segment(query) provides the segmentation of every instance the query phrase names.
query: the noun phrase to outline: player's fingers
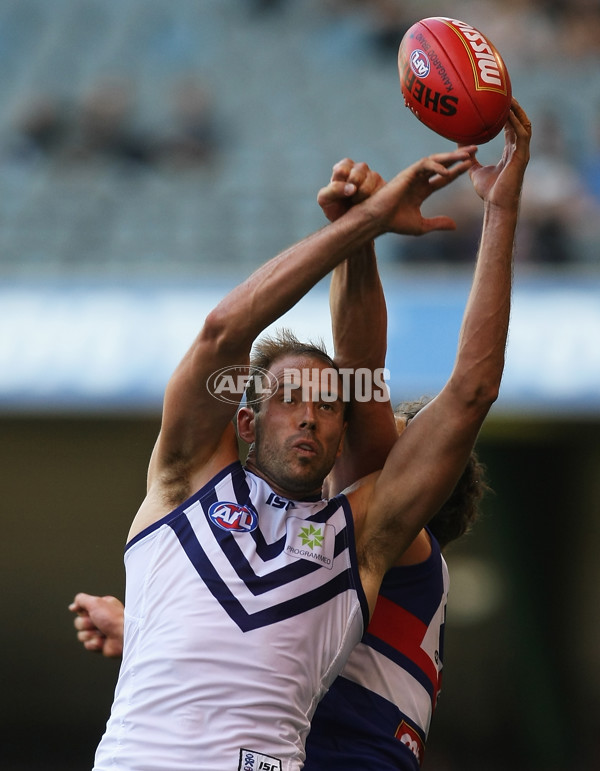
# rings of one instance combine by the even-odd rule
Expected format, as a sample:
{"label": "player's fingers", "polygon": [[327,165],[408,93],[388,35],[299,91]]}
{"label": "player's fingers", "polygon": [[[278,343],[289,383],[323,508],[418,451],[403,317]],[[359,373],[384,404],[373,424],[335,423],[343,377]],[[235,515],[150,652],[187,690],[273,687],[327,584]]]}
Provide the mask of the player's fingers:
{"label": "player's fingers", "polygon": [[[528,117],[527,114],[523,108],[515,98],[512,98],[511,111],[509,114],[509,118],[513,116],[520,125],[529,133],[531,133],[531,122]],[[514,123],[514,119],[512,122]]]}
{"label": "player's fingers", "polygon": [[457,151],[458,154],[450,154],[442,156],[431,156],[421,161],[417,166],[415,170],[416,176],[429,181],[434,190],[447,185],[469,169],[472,165],[474,156],[468,152]]}
{"label": "player's fingers", "polygon": [[448,169],[450,169],[455,164],[465,162],[474,157],[478,149],[476,145],[459,145],[456,150],[450,152],[434,154],[423,160],[434,162],[432,163],[441,165]]}
{"label": "player's fingers", "polygon": [[386,182],[378,173],[371,170],[367,166],[366,171],[360,178],[351,175],[348,181],[355,183],[358,189],[357,193],[353,198],[353,202],[356,203],[366,199],[385,186]]}
{"label": "player's fingers", "polygon": [[372,173],[368,165],[363,162],[354,164],[348,176],[348,182],[355,184],[359,188],[361,187]]}
{"label": "player's fingers", "polygon": [[332,169],[331,181],[346,181],[355,163],[349,158],[345,158],[335,163]]}
{"label": "player's fingers", "polygon": [[93,651],[100,651],[103,649],[105,642],[105,638],[101,637],[97,637],[83,642],[84,647],[88,650]]}
{"label": "player's fingers", "polygon": [[90,604],[95,602],[98,598],[96,596],[81,592],[78,592],[75,596],[73,601],[69,607],[69,609],[74,610],[78,612],[81,610],[87,610]]}
{"label": "player's fingers", "polygon": [[444,215],[440,215],[423,219],[422,224],[424,233],[435,231],[447,231],[456,229],[456,222],[451,218]]}
{"label": "player's fingers", "polygon": [[349,198],[356,193],[356,185],[342,181],[331,181],[327,186],[318,191],[317,200],[320,206],[322,206],[345,199]]}
{"label": "player's fingers", "polygon": [[531,123],[528,119],[527,115],[522,111],[511,110],[505,130],[509,130],[515,137],[527,140],[531,138],[532,130]]}
{"label": "player's fingers", "polygon": [[87,614],[82,615],[78,615],[74,618],[73,623],[74,627],[78,630],[92,630],[96,629],[96,627]]}
{"label": "player's fingers", "polygon": [[94,644],[94,641],[104,639],[104,635],[97,630],[82,630],[77,633],[77,639],[81,642],[85,644]]}
{"label": "player's fingers", "polygon": [[433,190],[438,190],[446,186],[473,167],[476,162],[474,157],[468,157],[470,158],[457,164],[446,170],[444,174],[437,174],[430,178],[430,185]]}

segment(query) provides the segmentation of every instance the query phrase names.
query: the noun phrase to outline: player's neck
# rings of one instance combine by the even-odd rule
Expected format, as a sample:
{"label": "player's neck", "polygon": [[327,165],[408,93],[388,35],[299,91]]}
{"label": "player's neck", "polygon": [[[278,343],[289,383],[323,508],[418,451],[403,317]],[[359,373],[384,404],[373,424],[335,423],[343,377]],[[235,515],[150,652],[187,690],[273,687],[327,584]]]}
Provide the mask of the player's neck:
{"label": "player's neck", "polygon": [[256,459],[253,455],[249,455],[245,464],[246,469],[265,481],[277,495],[288,500],[303,501],[317,501],[322,499],[322,490],[320,486],[318,489],[313,490],[291,491],[280,485],[263,469],[256,463]]}

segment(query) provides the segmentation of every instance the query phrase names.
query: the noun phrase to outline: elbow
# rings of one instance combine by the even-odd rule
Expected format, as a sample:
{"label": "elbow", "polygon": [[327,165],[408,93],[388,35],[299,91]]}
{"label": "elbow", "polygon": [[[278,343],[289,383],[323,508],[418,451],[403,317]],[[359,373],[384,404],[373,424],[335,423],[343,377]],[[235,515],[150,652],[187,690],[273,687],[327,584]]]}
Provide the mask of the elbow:
{"label": "elbow", "polygon": [[457,402],[462,405],[462,409],[478,415],[485,416],[499,396],[500,390],[500,378],[480,378],[474,381],[470,379],[455,380],[452,384],[452,389]]}
{"label": "elbow", "polygon": [[479,406],[487,412],[498,398],[500,390],[500,382],[495,382],[493,383],[487,383],[481,384],[480,388],[478,388],[473,396],[473,401],[474,405]]}
{"label": "elbow", "polygon": [[247,328],[236,316],[219,305],[208,313],[196,342],[202,347],[209,346],[212,351],[221,353],[238,352],[245,344]]}

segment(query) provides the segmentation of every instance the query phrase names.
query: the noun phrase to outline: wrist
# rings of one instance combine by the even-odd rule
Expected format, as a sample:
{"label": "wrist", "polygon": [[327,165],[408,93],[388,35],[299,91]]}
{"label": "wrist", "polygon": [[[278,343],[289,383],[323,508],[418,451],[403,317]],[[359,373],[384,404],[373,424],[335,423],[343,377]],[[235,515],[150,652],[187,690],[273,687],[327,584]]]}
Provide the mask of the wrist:
{"label": "wrist", "polygon": [[520,205],[520,196],[518,196],[509,201],[499,202],[488,200],[484,200],[484,216],[491,217],[499,217],[509,219],[514,217],[515,221],[518,217]]}

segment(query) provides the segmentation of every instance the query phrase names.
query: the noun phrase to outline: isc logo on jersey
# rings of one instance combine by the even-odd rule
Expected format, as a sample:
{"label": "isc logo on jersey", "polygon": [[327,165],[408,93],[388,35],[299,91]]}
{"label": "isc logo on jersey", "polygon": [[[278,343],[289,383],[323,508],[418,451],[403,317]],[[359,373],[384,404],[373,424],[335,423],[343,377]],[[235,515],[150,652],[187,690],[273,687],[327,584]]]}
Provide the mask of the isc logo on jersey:
{"label": "isc logo on jersey", "polygon": [[240,751],[240,758],[238,771],[281,771],[282,767],[281,760],[277,758],[243,748]]}
{"label": "isc logo on jersey", "polygon": [[219,501],[211,505],[208,512],[211,521],[223,530],[237,532],[251,532],[256,529],[258,522],[258,518],[256,512],[249,508],[234,502],[227,502]]}

